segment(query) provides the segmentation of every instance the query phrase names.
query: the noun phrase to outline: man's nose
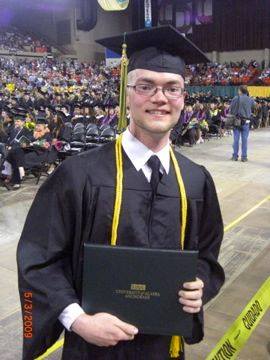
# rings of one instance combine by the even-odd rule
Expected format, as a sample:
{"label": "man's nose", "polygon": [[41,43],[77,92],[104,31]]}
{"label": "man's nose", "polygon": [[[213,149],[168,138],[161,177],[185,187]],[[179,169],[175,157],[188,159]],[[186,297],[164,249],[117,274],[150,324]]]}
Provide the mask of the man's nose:
{"label": "man's nose", "polygon": [[163,94],[163,90],[162,88],[158,88],[157,87],[156,92],[152,97],[151,100],[156,103],[167,103],[168,101],[168,100],[164,93]]}

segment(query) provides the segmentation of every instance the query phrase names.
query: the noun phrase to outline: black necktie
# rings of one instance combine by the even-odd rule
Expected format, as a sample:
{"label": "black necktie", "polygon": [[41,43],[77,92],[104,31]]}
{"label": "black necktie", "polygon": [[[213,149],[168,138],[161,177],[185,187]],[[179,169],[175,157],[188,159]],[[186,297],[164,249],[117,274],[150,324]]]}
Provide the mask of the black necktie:
{"label": "black necktie", "polygon": [[151,168],[152,172],[151,179],[150,183],[153,191],[156,192],[157,187],[161,177],[160,168],[161,163],[159,159],[156,155],[152,155],[147,162],[147,165]]}

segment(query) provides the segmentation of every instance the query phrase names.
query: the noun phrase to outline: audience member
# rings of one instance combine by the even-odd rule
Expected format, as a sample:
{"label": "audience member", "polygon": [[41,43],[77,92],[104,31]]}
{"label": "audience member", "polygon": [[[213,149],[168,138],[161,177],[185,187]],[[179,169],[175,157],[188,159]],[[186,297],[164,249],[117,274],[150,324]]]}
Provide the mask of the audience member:
{"label": "audience member", "polygon": [[234,97],[231,103],[230,108],[230,113],[241,119],[241,126],[234,126],[233,133],[234,137],[233,146],[233,150],[232,161],[238,161],[239,145],[239,141],[241,136],[241,161],[244,162],[248,161],[247,153],[248,139],[249,132],[250,128],[250,122],[252,111],[255,105],[255,100],[249,97],[249,93],[246,86],[241,85],[238,91],[239,95]]}

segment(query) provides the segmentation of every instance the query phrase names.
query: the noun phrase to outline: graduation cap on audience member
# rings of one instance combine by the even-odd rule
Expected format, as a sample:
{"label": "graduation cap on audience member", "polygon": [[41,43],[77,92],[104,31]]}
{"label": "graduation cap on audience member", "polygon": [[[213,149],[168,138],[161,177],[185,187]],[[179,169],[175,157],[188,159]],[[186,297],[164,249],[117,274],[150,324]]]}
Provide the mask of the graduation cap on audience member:
{"label": "graduation cap on audience member", "polygon": [[15,116],[20,116],[25,117],[27,113],[27,112],[24,108],[16,107],[12,107],[10,110],[11,113]]}
{"label": "graduation cap on audience member", "polygon": [[56,110],[56,114],[59,115],[62,119],[63,120],[68,116],[61,110]]}
{"label": "graduation cap on audience member", "polygon": [[16,108],[16,111],[19,113],[23,114],[27,113],[27,111],[25,107],[21,106],[20,106]]}
{"label": "graduation cap on audience member", "polygon": [[48,122],[46,118],[46,113],[44,112],[39,112],[35,117],[36,121],[36,124],[43,124],[47,125],[48,123]]}
{"label": "graduation cap on audience member", "polygon": [[122,51],[122,44],[124,39],[127,46],[127,55],[129,59],[128,72],[137,69],[144,69],[159,72],[165,72],[178,74],[183,76],[185,71],[185,64],[193,64],[211,62],[200,49],[174,27],[168,25],[166,26],[154,27],[126,33],[124,35],[116,36],[98,40],[96,42],[113,51],[120,55]]}
{"label": "graduation cap on audience member", "polygon": [[187,105],[193,106],[196,102],[197,101],[193,98],[189,98],[185,101],[185,105],[186,105],[189,106]]}
{"label": "graduation cap on audience member", "polygon": [[77,108],[81,108],[81,103],[79,102],[74,102],[73,105],[73,109]]}
{"label": "graduation cap on audience member", "polygon": [[37,117],[36,120],[36,124],[41,124],[48,125],[48,122],[46,118],[41,117]]}
{"label": "graduation cap on audience member", "polygon": [[2,104],[1,109],[1,111],[5,111],[6,113],[10,115],[14,115],[14,113],[10,110],[12,109],[5,104]]}
{"label": "graduation cap on audience member", "polygon": [[15,113],[17,114],[14,114],[14,121],[21,120],[22,121],[26,121],[26,114],[19,113]]}

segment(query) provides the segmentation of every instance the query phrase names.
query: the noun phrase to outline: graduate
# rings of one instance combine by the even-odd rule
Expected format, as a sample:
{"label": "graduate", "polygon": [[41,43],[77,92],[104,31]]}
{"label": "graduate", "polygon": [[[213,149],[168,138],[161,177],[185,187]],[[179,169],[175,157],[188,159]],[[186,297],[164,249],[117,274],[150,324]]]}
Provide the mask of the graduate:
{"label": "graduate", "polygon": [[[177,122],[184,106],[184,65],[209,61],[198,48],[171,26],[134,31],[125,35],[129,60],[127,84],[127,104],[130,114],[130,125],[116,141],[68,159],[62,163],[40,188],[29,212],[17,250],[19,285],[23,316],[25,312],[26,297],[32,296],[32,332],[24,330],[23,359],[30,360],[40,355],[56,341],[64,329],[65,335],[62,359],[67,360],[152,360],[164,360],[173,357],[184,360],[183,340],[189,344],[200,342],[203,338],[203,306],[217,294],[224,281],[224,272],[217,259],[223,235],[223,225],[214,183],[208,171],[170,148],[169,138],[171,130]],[[82,292],[83,248],[84,243],[111,244],[113,235],[116,245],[163,249],[176,249],[199,250],[197,280],[185,284],[176,296],[183,310],[194,315],[192,337],[183,339],[167,336],[141,334],[139,329],[107,313],[86,314],[81,307]],[[97,41],[103,45],[121,54],[122,36]],[[115,233],[115,217],[119,222]],[[119,186],[121,175],[123,187]]]}

